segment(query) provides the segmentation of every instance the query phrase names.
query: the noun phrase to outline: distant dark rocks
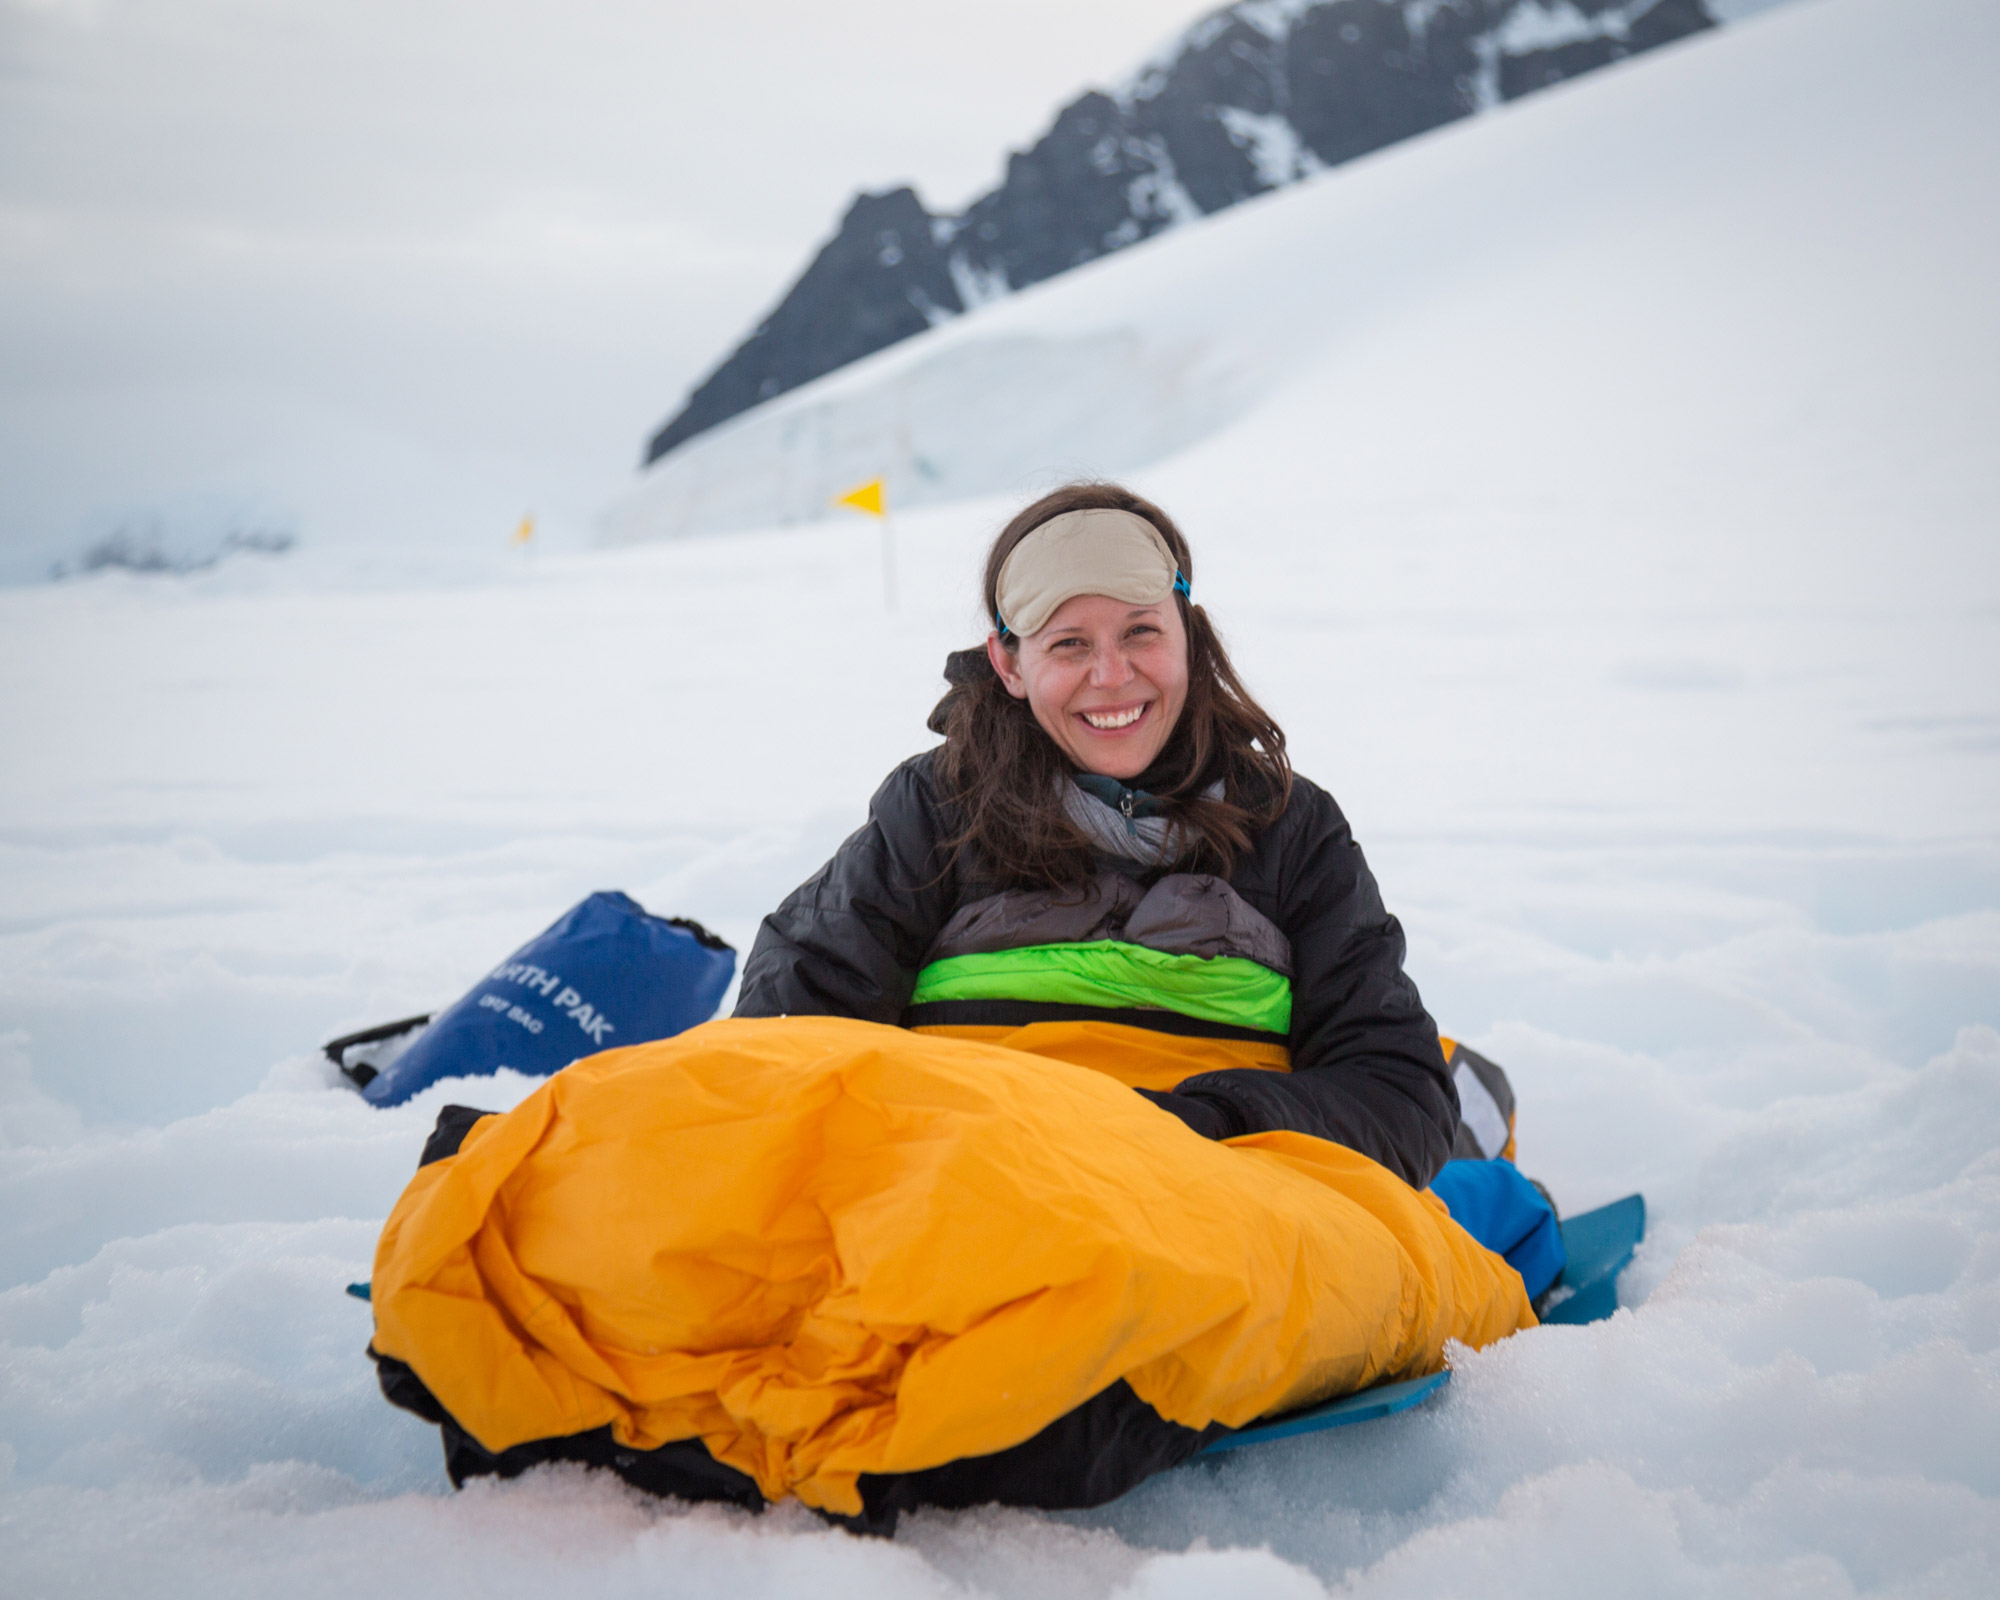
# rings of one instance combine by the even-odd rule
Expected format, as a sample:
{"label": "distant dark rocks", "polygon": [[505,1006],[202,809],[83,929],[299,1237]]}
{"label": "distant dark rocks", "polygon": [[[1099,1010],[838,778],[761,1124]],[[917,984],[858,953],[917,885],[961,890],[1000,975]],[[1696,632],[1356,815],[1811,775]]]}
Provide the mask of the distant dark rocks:
{"label": "distant dark rocks", "polygon": [[770,314],[647,443],[646,464],[734,415],[975,306],[1192,220],[1464,116],[1717,25],[1701,0],[1244,0],[1194,24],[1117,92],[1089,91],[1067,106],[1032,149],[1010,155],[1003,182],[956,217],[930,215],[909,187],[855,199],[835,234]]}
{"label": "distant dark rocks", "polygon": [[194,534],[156,518],[125,524],[91,541],[73,560],[58,561],[50,568],[50,577],[57,581],[103,571],[119,571],[148,576],[182,576],[209,570],[239,553],[278,557],[293,550],[298,538],[290,528],[277,525],[234,526],[206,534]]}

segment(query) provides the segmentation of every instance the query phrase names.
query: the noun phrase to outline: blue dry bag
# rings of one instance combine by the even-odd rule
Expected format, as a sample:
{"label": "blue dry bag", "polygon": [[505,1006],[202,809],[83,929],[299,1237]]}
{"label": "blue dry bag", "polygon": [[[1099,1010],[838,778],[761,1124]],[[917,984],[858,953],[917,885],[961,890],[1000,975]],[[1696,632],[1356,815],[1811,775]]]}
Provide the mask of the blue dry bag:
{"label": "blue dry bag", "polygon": [[695,922],[653,916],[622,892],[592,894],[519,950],[433,1021],[401,1053],[386,1053],[379,1068],[349,1062],[346,1047],[387,1040],[420,1024],[422,1018],[334,1041],[326,1050],[372,1104],[399,1105],[440,1079],[493,1074],[503,1067],[543,1077],[598,1051],[665,1038],[712,1018],[734,973],[735,950]]}

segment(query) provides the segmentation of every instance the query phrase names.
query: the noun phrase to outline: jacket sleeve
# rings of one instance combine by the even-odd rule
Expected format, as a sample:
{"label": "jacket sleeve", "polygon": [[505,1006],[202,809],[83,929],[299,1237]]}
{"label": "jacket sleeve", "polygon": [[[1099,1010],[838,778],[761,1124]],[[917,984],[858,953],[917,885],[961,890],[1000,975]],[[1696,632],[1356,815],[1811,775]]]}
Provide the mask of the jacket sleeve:
{"label": "jacket sleeve", "polygon": [[1233,1114],[1233,1133],[1288,1129],[1326,1138],[1371,1157],[1415,1186],[1425,1186],[1449,1157],[1459,1118],[1457,1097],[1435,1028],[1403,966],[1406,945],[1399,922],[1384,908],[1375,880],[1337,805],[1325,792],[1300,780],[1289,811],[1273,828],[1282,831],[1275,873],[1276,921],[1292,941],[1294,965],[1290,1074],[1243,1069],[1200,1074],[1176,1089],[1222,1104]]}
{"label": "jacket sleeve", "polygon": [[868,820],[813,877],[793,891],[761,924],[744,967],[734,1016],[832,1015],[888,1024],[897,1024],[912,992],[918,968],[952,904],[951,870],[939,843],[938,803],[929,777],[929,758],[920,755],[891,772],[871,801]]}

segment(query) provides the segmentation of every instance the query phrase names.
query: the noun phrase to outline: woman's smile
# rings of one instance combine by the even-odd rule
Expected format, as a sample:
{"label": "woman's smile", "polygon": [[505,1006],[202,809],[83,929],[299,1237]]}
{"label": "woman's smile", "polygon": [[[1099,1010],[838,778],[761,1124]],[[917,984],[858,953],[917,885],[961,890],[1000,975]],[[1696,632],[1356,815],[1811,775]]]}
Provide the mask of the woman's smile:
{"label": "woman's smile", "polygon": [[1076,715],[1094,731],[1101,733],[1114,733],[1129,731],[1146,715],[1150,702],[1143,702],[1137,705],[1116,709],[1095,709],[1079,711]]}

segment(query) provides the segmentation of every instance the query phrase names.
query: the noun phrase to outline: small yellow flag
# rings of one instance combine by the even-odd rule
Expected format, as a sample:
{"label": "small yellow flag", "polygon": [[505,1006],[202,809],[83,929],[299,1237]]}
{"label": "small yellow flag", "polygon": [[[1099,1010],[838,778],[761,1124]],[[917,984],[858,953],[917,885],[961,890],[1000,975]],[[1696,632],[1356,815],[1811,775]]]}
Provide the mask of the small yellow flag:
{"label": "small yellow flag", "polygon": [[511,537],[510,543],[515,546],[525,545],[533,538],[535,520],[531,513],[523,518]]}
{"label": "small yellow flag", "polygon": [[879,476],[837,497],[832,503],[837,506],[847,507],[879,518],[887,516],[885,498],[885,482]]}

